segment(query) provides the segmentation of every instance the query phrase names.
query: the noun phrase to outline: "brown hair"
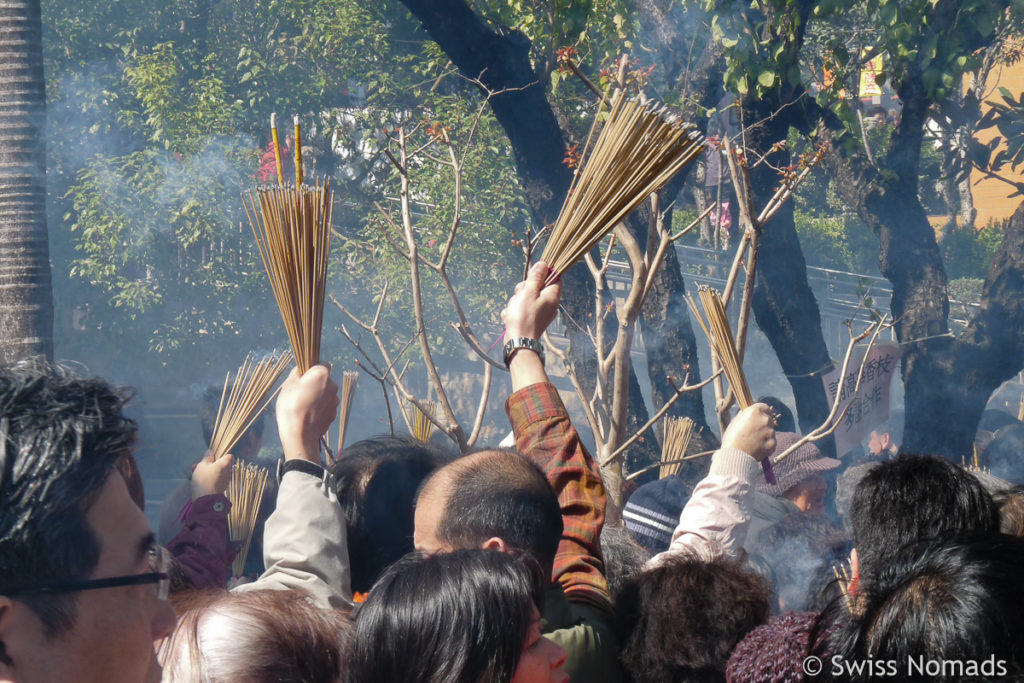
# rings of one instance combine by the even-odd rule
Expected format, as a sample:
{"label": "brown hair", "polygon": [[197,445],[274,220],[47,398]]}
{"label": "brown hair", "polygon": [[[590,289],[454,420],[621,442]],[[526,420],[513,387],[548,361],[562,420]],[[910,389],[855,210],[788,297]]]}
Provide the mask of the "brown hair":
{"label": "brown hair", "polygon": [[225,683],[298,683],[306,681],[338,682],[342,680],[352,628],[351,616],[343,612],[317,608],[299,591],[256,590],[249,592],[223,594],[203,606],[190,608],[181,614],[174,634],[161,645],[160,658],[165,670],[163,680],[178,683],[208,682]]}
{"label": "brown hair", "polygon": [[1005,534],[1024,538],[1024,486],[1019,485],[1006,489],[999,490],[991,494],[999,510],[1000,520],[1000,531]]}

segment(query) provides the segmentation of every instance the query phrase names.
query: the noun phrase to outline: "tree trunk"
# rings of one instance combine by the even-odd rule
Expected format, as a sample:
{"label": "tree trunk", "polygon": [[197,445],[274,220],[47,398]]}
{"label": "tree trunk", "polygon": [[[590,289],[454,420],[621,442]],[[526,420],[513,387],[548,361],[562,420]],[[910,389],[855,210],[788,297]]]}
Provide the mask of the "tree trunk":
{"label": "tree trunk", "polygon": [[[547,76],[535,73],[530,63],[528,39],[518,31],[496,32],[476,14],[464,0],[401,0],[464,76],[479,79],[485,90],[493,94],[489,105],[510,141],[519,178],[525,190],[526,200],[539,224],[554,223],[571,181],[571,172],[563,163],[565,144],[562,130],[546,97]],[[582,263],[563,275],[562,308],[566,314],[565,329],[570,342],[569,358],[584,389],[590,391],[594,385],[594,348],[585,330],[593,310],[595,287],[587,268]],[[631,400],[627,434],[643,425],[648,418],[635,373],[631,368],[630,387]],[[649,443],[640,442],[627,454],[627,462],[648,461],[655,452]],[[608,328],[613,332],[618,324],[609,320]]]}
{"label": "tree trunk", "polygon": [[40,0],[10,0],[0,6],[0,35],[4,36],[5,47],[0,54],[0,361],[6,362],[41,354],[51,359],[53,353],[53,309],[46,221],[46,177],[45,116],[46,106],[42,51]]}

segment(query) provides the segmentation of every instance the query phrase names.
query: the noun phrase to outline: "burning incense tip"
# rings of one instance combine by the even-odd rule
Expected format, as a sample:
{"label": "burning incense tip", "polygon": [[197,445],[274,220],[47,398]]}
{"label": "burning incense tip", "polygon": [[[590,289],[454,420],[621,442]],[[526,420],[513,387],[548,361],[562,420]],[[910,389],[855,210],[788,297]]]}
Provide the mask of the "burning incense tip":
{"label": "burning incense tip", "polygon": [[279,186],[284,185],[284,175],[279,136],[277,125],[277,117],[276,113],[271,113],[271,124],[272,142],[275,159],[276,170]]}
{"label": "burning incense tip", "polygon": [[300,188],[303,182],[302,158],[301,139],[301,128],[298,114],[294,118],[294,156],[296,180],[296,187]]}

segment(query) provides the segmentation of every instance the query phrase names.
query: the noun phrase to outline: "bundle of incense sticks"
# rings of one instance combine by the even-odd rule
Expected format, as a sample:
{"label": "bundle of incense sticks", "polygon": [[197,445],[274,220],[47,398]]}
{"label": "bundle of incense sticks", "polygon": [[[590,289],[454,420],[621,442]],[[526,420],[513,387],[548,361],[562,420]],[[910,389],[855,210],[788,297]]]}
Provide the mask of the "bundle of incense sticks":
{"label": "bundle of incense sticks", "polygon": [[258,361],[254,361],[254,355],[250,352],[237,372],[232,383],[230,372],[226,377],[209,448],[216,460],[228,453],[251,426],[277,393],[273,388],[280,376],[292,361],[292,355],[287,352],[274,353]]}
{"label": "bundle of incense sticks", "polygon": [[660,472],[659,480],[678,473],[693,433],[694,423],[691,419],[666,417],[663,424],[663,437]]}
{"label": "bundle of incense sticks", "polygon": [[350,416],[359,376],[358,372],[350,371],[344,372],[341,390],[339,412],[339,430],[336,453],[341,454],[342,452],[348,421]]}
{"label": "bundle of incense sticks", "polygon": [[232,564],[232,569],[235,576],[242,576],[262,501],[268,476],[267,470],[252,463],[240,462],[232,467],[227,496],[232,503],[228,518],[229,537],[234,542],[242,544]]}
{"label": "bundle of incense sticks", "polygon": [[[724,304],[718,292],[706,286],[700,286],[698,293],[706,318],[701,315],[691,297],[686,297],[691,310],[708,339],[712,350],[723,370],[740,408],[744,409],[754,404],[740,361]],[[777,483],[768,459],[761,461],[762,468],[767,482],[773,485]]]}
{"label": "bundle of incense sticks", "polygon": [[[288,335],[299,371],[304,373],[319,361],[325,285],[332,230],[333,192],[326,178],[313,186],[303,184],[301,153],[301,130],[296,116],[294,157],[296,169],[296,186],[284,185],[280,162],[278,161],[279,185],[260,187],[242,199]],[[276,158],[280,159],[275,115],[272,119]]]}
{"label": "bundle of incense sticks", "polygon": [[[411,404],[413,411],[413,435],[416,440],[422,443],[428,443],[434,428],[434,425],[424,412],[415,404]],[[431,401],[424,401],[423,404],[429,414],[430,418],[435,417],[437,405]]]}
{"label": "bundle of incense sticks", "polygon": [[592,150],[574,180],[553,227],[541,258],[552,268],[551,282],[585,255],[610,231],[653,193],[659,190],[684,166],[695,159],[704,147],[703,138],[692,125],[683,122],[680,117],[653,101],[642,102],[628,98],[619,90],[612,98],[611,111]]}

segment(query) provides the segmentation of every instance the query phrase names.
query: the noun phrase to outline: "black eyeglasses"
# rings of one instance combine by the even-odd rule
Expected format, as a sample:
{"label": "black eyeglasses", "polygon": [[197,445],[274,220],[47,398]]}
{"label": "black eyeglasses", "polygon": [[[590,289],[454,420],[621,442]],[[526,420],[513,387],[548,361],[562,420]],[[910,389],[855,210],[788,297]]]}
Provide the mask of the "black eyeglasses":
{"label": "black eyeglasses", "polygon": [[0,587],[0,595],[11,597],[30,595],[38,595],[55,594],[124,586],[153,584],[158,600],[167,600],[169,592],[169,572],[171,557],[169,551],[161,546],[155,544],[148,552],[148,562],[151,572],[122,576],[60,583],[7,590]]}

